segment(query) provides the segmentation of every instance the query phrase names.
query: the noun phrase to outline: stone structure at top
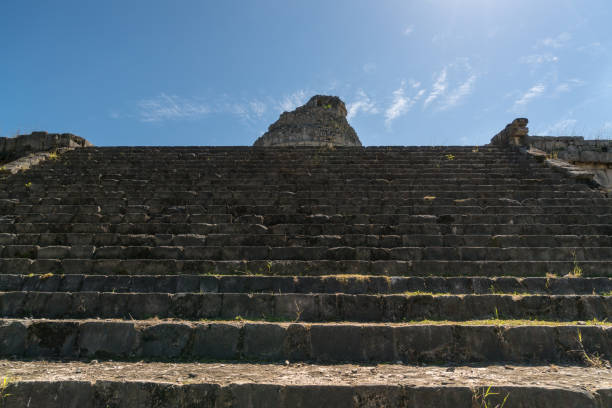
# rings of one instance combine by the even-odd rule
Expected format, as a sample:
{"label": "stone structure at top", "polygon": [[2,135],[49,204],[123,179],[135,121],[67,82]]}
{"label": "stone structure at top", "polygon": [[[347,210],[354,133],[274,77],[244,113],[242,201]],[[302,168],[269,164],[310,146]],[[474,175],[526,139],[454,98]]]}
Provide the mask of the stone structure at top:
{"label": "stone structure at top", "polygon": [[269,126],[268,131],[254,142],[254,146],[358,146],[362,145],[355,131],[346,120],[347,112],[345,104],[338,96],[315,95],[304,105],[291,112],[284,112],[276,122]]}

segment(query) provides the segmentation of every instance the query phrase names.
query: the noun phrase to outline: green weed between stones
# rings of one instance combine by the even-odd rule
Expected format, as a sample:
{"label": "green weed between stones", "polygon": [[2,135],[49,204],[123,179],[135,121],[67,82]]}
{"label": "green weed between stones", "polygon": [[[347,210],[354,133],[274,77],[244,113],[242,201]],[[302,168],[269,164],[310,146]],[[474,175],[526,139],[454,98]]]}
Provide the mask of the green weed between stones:
{"label": "green weed between stones", "polygon": [[474,389],[472,398],[474,403],[481,408],[503,408],[508,399],[510,394],[508,393],[500,404],[492,405],[493,403],[489,399],[493,396],[500,394],[491,390],[492,386],[488,386],[490,387],[479,389]]}
{"label": "green weed between stones", "polygon": [[582,277],[583,273],[582,269],[579,265],[576,258],[576,252],[572,250],[573,264],[573,268],[568,275],[570,277]]}
{"label": "green weed between stones", "polygon": [[577,333],[577,338],[579,349],[573,351],[578,353],[586,365],[593,367],[599,368],[603,368],[607,367],[611,364],[596,353],[588,353],[585,349],[583,342],[582,333],[578,328]]}
{"label": "green weed between stones", "polygon": [[11,380],[10,379],[9,377],[3,377],[1,382],[0,380],[0,406],[4,406],[4,400],[12,394],[7,393],[7,390]]}

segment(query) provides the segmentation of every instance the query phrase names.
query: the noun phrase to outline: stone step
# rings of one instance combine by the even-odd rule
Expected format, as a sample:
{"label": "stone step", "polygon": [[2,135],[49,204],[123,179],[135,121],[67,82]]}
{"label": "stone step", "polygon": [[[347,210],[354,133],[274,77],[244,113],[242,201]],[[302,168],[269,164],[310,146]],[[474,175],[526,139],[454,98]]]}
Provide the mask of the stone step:
{"label": "stone step", "polygon": [[[31,181],[32,185],[26,187],[20,183],[10,189],[16,192],[36,193],[40,195],[49,194],[57,195],[61,190],[66,194],[82,191],[103,191],[109,189],[122,189],[129,196],[141,196],[160,191],[160,193],[180,193],[193,197],[193,191],[218,187],[224,190],[239,191],[262,191],[287,191],[308,190],[315,191],[319,190],[324,186],[328,186],[334,191],[363,192],[372,190],[379,191],[403,191],[422,192],[423,195],[457,191],[465,187],[465,191],[470,191],[476,193],[483,192],[503,194],[510,191],[542,193],[562,191],[570,193],[580,193],[593,194],[586,185],[578,184],[542,184],[539,180],[529,184],[523,180],[499,184],[486,184],[447,182],[434,182],[430,181],[420,185],[409,179],[403,182],[393,182],[385,181],[373,182],[366,179],[359,179],[352,181],[341,179],[335,182],[323,177],[317,179],[307,179],[284,183],[278,183],[278,179],[255,180],[247,184],[244,178],[234,182],[229,179],[219,179],[214,182],[182,185],[175,179],[170,179],[155,185],[143,185],[142,181],[128,182],[117,181],[93,184],[89,183],[52,186],[48,189],[44,184],[37,184]],[[129,190],[138,187],[138,191]]]}
{"label": "stone step", "polygon": [[[386,189],[403,187],[432,188],[462,185],[476,187],[481,184],[496,189],[513,186],[520,186],[531,189],[537,184],[544,186],[558,186],[564,184],[574,190],[585,190],[580,183],[569,184],[560,174],[539,174],[528,177],[511,172],[482,175],[482,168],[470,172],[460,169],[449,168],[433,173],[427,172],[427,165],[421,169],[413,169],[399,173],[376,173],[370,172],[362,174],[346,173],[339,173],[332,170],[323,173],[309,172],[305,173],[277,174],[258,173],[254,171],[246,171],[242,174],[228,173],[218,169],[213,169],[211,174],[206,170],[206,176],[200,175],[201,169],[191,169],[181,173],[166,174],[143,170],[142,174],[127,174],[117,177],[97,173],[91,175],[79,174],[80,183],[90,188],[105,186],[125,186],[138,185],[145,190],[156,188],[180,190],[188,190],[196,186],[203,187],[208,185],[247,186],[246,180],[252,180],[252,184],[264,186],[285,185],[315,186],[327,185],[345,189],[350,186]],[[74,185],[70,182],[70,178],[56,177],[40,174],[29,173],[8,179],[7,183],[19,187],[30,181],[33,184],[27,187],[32,189],[57,189],[61,186],[74,189]],[[172,180],[177,185],[168,185]]]}
{"label": "stone step", "polygon": [[405,247],[494,247],[498,248],[547,246],[548,247],[612,247],[612,236],[608,235],[521,235],[517,234],[501,235],[457,235],[425,234],[384,235],[362,234],[322,235],[250,234],[237,233],[233,234],[130,234],[108,233],[25,233],[21,234],[7,233],[0,233],[0,245],[69,246],[93,246],[97,247],[114,246],[180,246],[184,247],[195,246],[244,246],[261,245],[274,247],[289,246],[305,247],[310,246],[343,247],[341,246],[382,248]]}
{"label": "stone step", "polygon": [[[107,163],[112,165],[112,170],[116,167],[130,169],[129,164],[137,161],[150,168],[160,168],[160,162],[165,162],[176,167],[214,167],[225,166],[229,167],[233,164],[239,164],[238,169],[251,166],[260,169],[279,167],[291,169],[289,163],[293,162],[297,165],[328,166],[340,165],[344,168],[352,166],[356,167],[360,162],[366,166],[385,167],[394,164],[412,165],[420,163],[428,163],[443,166],[459,166],[463,165],[472,166],[482,163],[487,164],[498,164],[505,163],[514,164],[518,163],[535,166],[540,163],[511,154],[489,155],[479,155],[455,153],[451,153],[454,157],[450,159],[444,154],[439,153],[423,155],[405,154],[395,157],[391,155],[377,156],[358,155],[353,157],[345,157],[329,155],[311,154],[307,153],[301,156],[291,156],[275,154],[260,157],[210,156],[203,158],[191,158],[160,154],[136,155],[129,157],[118,155],[106,155],[102,153],[88,158],[71,155],[65,156],[64,159],[70,159],[69,165],[84,168],[88,163],[95,164]],[[56,167],[55,163],[50,163],[48,167]]]}
{"label": "stone step", "polygon": [[0,316],[4,318],[87,319],[97,318],[108,319],[175,319],[190,320],[213,319],[247,319],[292,322],[400,322],[425,320],[446,321],[462,321],[496,319],[513,319],[555,321],[605,321],[612,313],[612,296],[586,295],[512,295],[490,294],[486,295],[414,294],[374,295],[329,294],[229,293],[123,293],[101,292],[0,292]]}
{"label": "stone step", "polygon": [[[81,223],[69,224],[0,224],[2,242],[7,244],[15,237],[15,243],[19,243],[20,237],[39,236],[41,241],[47,243],[47,238],[53,235],[63,237],[61,242],[73,242],[84,245],[96,242],[106,245],[111,245],[118,242],[108,237],[119,236],[154,236],[156,245],[170,245],[177,237],[194,236],[194,242],[202,237],[230,236],[239,235],[258,236],[262,239],[274,239],[264,237],[287,236],[288,240],[311,236],[319,236],[332,237],[337,236],[360,240],[354,237],[358,235],[365,236],[365,243],[371,245],[376,236],[382,242],[385,236],[394,243],[399,235],[403,245],[424,246],[418,243],[423,236],[437,237],[423,241],[433,244],[442,241],[439,245],[444,247],[446,242],[473,244],[477,242],[462,236],[487,236],[501,247],[520,245],[522,241],[504,236],[519,236],[523,237],[538,236],[548,237],[540,242],[554,246],[567,246],[560,244],[562,238],[552,241],[552,237],[565,236],[585,237],[612,234],[612,225],[603,224],[579,225],[541,224],[537,225],[495,224],[467,224],[460,225],[438,224],[400,224],[393,226],[381,224],[358,224],[354,225],[338,224],[277,224],[269,227],[259,224],[235,223],[231,224],[165,223],[130,224],[85,224]],[[79,238],[85,234],[94,234],[96,241],[83,241]],[[134,243],[136,238],[130,238],[120,243]]]}
{"label": "stone step", "polygon": [[187,206],[156,208],[133,208],[110,206],[69,206],[65,205],[53,206],[49,205],[41,206],[20,205],[11,210],[5,212],[3,216],[14,215],[16,222],[27,222],[31,220],[39,220],[59,218],[59,222],[70,216],[79,218],[92,219],[101,222],[113,219],[123,220],[138,219],[153,220],[165,217],[186,217],[197,221],[204,215],[229,214],[239,216],[244,214],[273,215],[280,213],[289,214],[322,214],[326,215],[347,214],[400,214],[423,215],[444,215],[448,214],[479,215],[493,214],[500,215],[585,215],[606,215],[612,212],[610,206],[591,206],[587,208],[580,206],[462,206],[457,205],[447,206],[433,203],[424,205],[399,206],[387,205],[330,205],[326,204],[306,205],[281,204],[251,205],[233,205]]}
{"label": "stone step", "polygon": [[152,320],[79,320],[1,319],[0,324],[1,357],[42,358],[168,359],[197,360],[204,359],[290,361],[315,361],[320,363],[357,362],[401,362],[410,364],[444,362],[448,364],[483,363],[581,363],[584,353],[602,359],[612,358],[612,326],[604,324],[592,325],[552,322],[502,321],[498,324],[476,321],[440,323],[388,323],[384,324],[346,323],[287,323],[228,321],[196,322]]}
{"label": "stone step", "polygon": [[[164,174],[150,171],[139,174],[123,174],[120,179],[97,174],[79,174],[80,182],[91,187],[105,185],[139,185],[145,190],[157,187],[165,189],[189,189],[195,186],[215,185],[223,181],[225,185],[244,185],[247,179],[258,185],[279,185],[289,184],[310,185],[320,181],[325,185],[340,187],[351,185],[359,185],[373,187],[379,186],[384,189],[391,187],[406,186],[422,188],[428,186],[434,187],[449,185],[475,186],[480,185],[531,186],[535,184],[550,185],[561,185],[565,180],[561,174],[539,174],[537,178],[527,178],[514,172],[500,173],[488,173],[482,176],[482,170],[469,172],[461,169],[452,169],[431,173],[424,168],[396,173],[377,173],[370,172],[363,174],[341,173],[316,172],[283,174],[257,173],[253,171],[246,171],[242,174],[226,173],[213,170],[213,174],[199,175],[197,170],[190,170],[184,174]],[[32,182],[32,186],[48,189],[56,189],[60,186],[71,186],[70,179],[34,173],[29,173],[8,180],[9,184],[20,184],[27,181]],[[176,185],[167,186],[167,181],[175,181]]]}
{"label": "stone step", "polygon": [[208,188],[197,188],[197,191],[165,191],[146,194],[133,189],[116,189],[101,187],[95,189],[72,191],[67,190],[57,191],[40,191],[33,195],[31,190],[20,191],[18,186],[10,192],[10,197],[5,191],[0,197],[4,202],[11,200],[25,204],[79,198],[96,204],[143,205],[168,207],[172,206],[195,205],[212,202],[216,205],[225,205],[228,201],[234,202],[263,199],[284,200],[290,203],[297,197],[304,197],[312,199],[331,199],[343,203],[359,200],[365,197],[375,200],[386,198],[405,199],[423,201],[425,196],[434,196],[438,199],[448,199],[469,204],[475,200],[498,200],[512,200],[527,204],[547,200],[602,200],[601,194],[570,190],[511,190],[495,191],[463,189],[441,190],[414,191],[405,189],[389,190],[372,189],[366,190],[332,190],[325,192],[314,190],[307,190],[293,186],[273,190],[259,188],[250,190],[222,189],[213,192]]}
{"label": "stone step", "polygon": [[[411,160],[391,160],[387,163],[381,164],[365,158],[356,163],[347,163],[331,159],[314,162],[310,159],[294,160],[290,163],[284,162],[267,163],[263,160],[246,161],[242,160],[186,161],[168,159],[162,164],[141,158],[133,158],[139,166],[126,165],[126,160],[121,161],[112,158],[105,162],[100,159],[85,161],[73,159],[69,162],[60,162],[55,165],[35,167],[30,174],[41,179],[54,179],[63,180],[68,177],[60,170],[68,168],[73,172],[88,177],[115,179],[124,174],[130,179],[147,175],[146,169],[153,174],[169,177],[179,174],[187,174],[189,179],[214,178],[216,172],[222,176],[245,175],[250,172],[254,175],[276,175],[280,177],[316,175],[328,174],[333,177],[340,175],[353,176],[373,175],[392,176],[406,174],[412,175],[416,169],[425,169],[427,174],[444,174],[451,178],[454,174],[446,170],[457,169],[460,174],[474,174],[480,177],[495,177],[495,175],[514,175],[521,174],[531,177],[535,175],[559,179],[563,176],[537,163],[515,161],[510,158],[504,160],[478,159],[470,160],[466,159],[447,161],[441,161],[436,158],[415,158]],[[490,167],[492,172],[477,172],[484,167]],[[166,165],[174,171],[168,171]]]}
{"label": "stone step", "polygon": [[245,197],[239,197],[234,191],[230,197],[224,198],[222,194],[217,197],[210,197],[196,205],[179,206],[174,208],[149,197],[145,198],[147,205],[137,204],[123,197],[112,198],[110,194],[98,196],[91,196],[75,195],[62,198],[56,197],[42,199],[37,197],[23,200],[0,200],[0,210],[14,213],[17,206],[32,206],[36,211],[27,212],[46,212],[46,206],[84,206],[84,209],[70,208],[81,211],[91,208],[90,212],[106,211],[115,208],[128,212],[160,212],[164,210],[197,212],[204,213],[203,208],[247,205],[255,206],[266,205],[331,205],[340,206],[350,204],[356,205],[355,199],[359,205],[374,205],[384,208],[388,206],[417,206],[426,204],[430,206],[455,206],[500,207],[516,206],[533,207],[567,207],[608,206],[612,205],[612,198],[550,198],[528,199],[521,202],[507,198],[481,198],[459,199],[448,197],[418,196],[413,198],[392,196],[388,194],[339,196],[328,194],[312,198],[308,192],[292,194],[278,192],[273,195],[267,195],[263,194],[258,196],[251,194]]}
{"label": "stone step", "polygon": [[63,274],[142,275],[171,275],[184,274],[237,275],[314,276],[351,274],[389,276],[446,276],[484,276],[488,277],[503,276],[526,277],[565,276],[603,277],[612,277],[612,264],[609,260],[601,261],[522,261],[466,261],[432,260],[413,261],[391,260],[370,261],[358,260],[256,260],[250,261],[242,260],[226,261],[204,260],[144,259],[50,259],[0,258],[0,274],[44,274],[48,273]]}
{"label": "stone step", "polygon": [[483,247],[437,247],[433,246],[421,247],[410,247],[400,246],[387,248],[371,247],[288,246],[276,247],[258,245],[240,246],[214,246],[210,245],[184,246],[108,246],[96,247],[91,245],[57,246],[17,245],[0,245],[0,255],[4,258],[53,259],[157,259],[180,260],[217,260],[221,261],[244,260],[353,260],[374,261],[385,260],[418,261],[444,260],[453,261],[573,261],[577,262],[590,261],[612,261],[612,247]]}
{"label": "stone step", "polygon": [[[586,225],[593,224],[605,224],[612,225],[612,213],[598,214],[515,214],[502,213],[492,214],[473,214],[447,213],[438,215],[428,214],[334,214],[284,213],[260,214],[242,214],[259,216],[260,224],[270,226],[278,224],[375,224],[396,225],[408,223],[479,224],[578,224]],[[166,223],[181,224],[185,223],[206,224],[222,224],[238,222],[232,214],[173,214],[160,218],[150,218],[145,214],[118,214],[110,216],[99,214],[85,214],[57,213],[55,214],[36,214],[6,215],[2,217],[0,224],[0,232],[11,232],[5,230],[14,224],[99,224],[146,223],[153,224]]]}
{"label": "stone step", "polygon": [[57,292],[164,293],[276,293],[282,294],[297,293],[397,294],[453,294],[457,295],[474,294],[529,294],[552,295],[612,295],[612,278],[581,278],[529,277],[525,278],[507,277],[395,277],[358,275],[306,276],[255,276],[233,275],[218,276],[208,275],[76,275],[46,274],[18,275],[0,274],[0,291]]}
{"label": "stone step", "polygon": [[[496,168],[491,169],[492,173],[483,174],[482,169],[446,168],[432,173],[424,164],[421,168],[417,167],[399,172],[387,172],[365,171],[358,173],[351,173],[331,168],[324,172],[319,172],[305,169],[301,172],[260,172],[250,169],[243,169],[240,173],[219,169],[206,170],[200,169],[186,169],[171,173],[165,173],[144,169],[139,173],[118,176],[96,172],[92,174],[83,173],[79,174],[80,182],[88,186],[141,184],[143,188],[161,187],[171,180],[178,182],[175,186],[165,186],[165,189],[185,188],[195,185],[205,185],[218,184],[222,181],[229,185],[246,185],[245,180],[251,179],[256,184],[276,185],[283,184],[313,184],[320,181],[324,184],[338,186],[348,185],[379,186],[385,188],[398,185],[415,186],[457,184],[474,185],[522,185],[529,186],[539,183],[546,185],[559,185],[566,182],[562,175],[541,173],[529,176],[517,174],[518,171],[499,172]],[[32,173],[8,179],[9,184],[18,184],[27,180],[41,187],[55,188],[59,185],[71,185],[69,178],[64,176],[51,176],[47,173]],[[572,186],[579,186],[582,184],[566,184]]]}
{"label": "stone step", "polygon": [[263,235],[270,234],[307,235],[337,235],[354,234],[377,235],[404,235],[408,234],[431,235],[488,235],[493,236],[510,235],[612,235],[612,224],[453,224],[443,224],[435,222],[434,218],[425,217],[413,223],[402,223],[391,225],[377,223],[367,224],[348,224],[332,223],[322,224],[315,218],[311,224],[291,224],[283,223],[267,226],[255,223],[220,223],[216,224],[202,223],[101,223],[97,224],[81,223],[13,223],[0,217],[0,227],[0,233],[17,234],[38,234],[49,233],[68,234],[91,233],[99,234],[106,233],[131,234],[166,234],[170,235],[193,234],[201,235],[216,234],[254,234]]}
{"label": "stone step", "polygon": [[97,363],[83,362],[62,363],[58,362],[2,360],[0,364],[4,375],[9,379],[3,404],[5,408],[22,407],[70,408],[83,407],[102,408],[115,407],[150,408],[239,407],[297,408],[302,407],[368,408],[409,406],[415,408],[499,407],[510,408],[527,407],[550,408],[603,408],[612,406],[612,375],[609,369],[571,366],[522,366],[500,365],[462,366],[418,366],[398,364],[370,365],[322,365],[298,363],[280,364],[265,364],[213,362],[202,363],[120,362],[101,361]]}
{"label": "stone step", "polygon": [[[311,165],[320,167],[327,166],[357,167],[360,163],[370,167],[388,167],[394,164],[404,165],[408,166],[423,163],[442,166],[474,166],[480,164],[515,164],[519,163],[528,166],[536,166],[540,163],[511,154],[480,155],[453,153],[454,158],[449,159],[446,154],[405,154],[395,157],[391,155],[377,156],[358,155],[353,157],[344,158],[340,156],[313,154],[305,154],[301,156],[291,156],[275,154],[260,157],[210,156],[203,158],[190,158],[159,154],[145,154],[128,157],[118,155],[107,155],[103,153],[94,156],[84,157],[69,155],[62,157],[72,166],[87,169],[86,165],[107,163],[114,166],[108,167],[112,169],[117,167],[134,170],[134,167],[127,167],[136,160],[143,166],[154,168],[160,168],[160,162],[169,164],[178,167],[215,167],[224,166],[229,167],[233,164],[239,164],[237,170],[247,167],[262,169],[279,167],[291,170],[289,162],[298,165]],[[56,163],[49,163],[48,167],[57,167]]]}
{"label": "stone step", "polygon": [[[612,235],[612,225],[607,224],[466,224],[412,223],[401,223],[397,225],[376,224],[358,225],[328,224],[315,224],[277,224],[263,230],[256,224],[220,224],[211,227],[201,226],[192,229],[186,228],[191,231],[204,234],[217,233],[244,233],[248,231],[255,234],[264,233],[299,235],[338,235],[349,234],[382,235],[457,235],[488,235],[492,236],[509,235]],[[146,233],[147,229],[156,230],[145,224],[125,224],[116,227],[114,231],[141,231],[138,233]],[[173,228],[168,228],[164,230],[169,232]],[[426,217],[423,222],[431,220]]]}

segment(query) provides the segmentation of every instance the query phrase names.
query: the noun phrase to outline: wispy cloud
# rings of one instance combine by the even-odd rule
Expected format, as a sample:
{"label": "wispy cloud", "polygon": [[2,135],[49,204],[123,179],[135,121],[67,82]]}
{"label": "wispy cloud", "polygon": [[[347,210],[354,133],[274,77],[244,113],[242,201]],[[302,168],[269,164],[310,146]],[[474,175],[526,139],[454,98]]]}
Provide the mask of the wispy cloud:
{"label": "wispy cloud", "polygon": [[459,104],[462,99],[463,99],[473,92],[475,81],[476,83],[476,75],[472,74],[462,83],[456,88],[448,94],[448,95],[442,102],[440,109],[443,110],[451,108]]}
{"label": "wispy cloud", "polygon": [[567,45],[568,42],[572,39],[572,35],[568,32],[564,32],[555,37],[548,37],[541,40],[536,44],[536,48],[553,48],[557,49],[562,48]]}
{"label": "wispy cloud", "polygon": [[210,108],[205,104],[199,101],[180,97],[175,95],[169,95],[162,93],[155,98],[141,100],[137,103],[140,120],[144,122],[158,122],[166,120],[191,119],[195,119],[200,118],[210,113]]}
{"label": "wispy cloud", "polygon": [[420,84],[411,80],[411,86],[415,89],[417,89],[417,93],[412,97],[406,96],[405,91],[405,81],[402,81],[400,87],[393,92],[393,100],[390,106],[385,112],[385,123],[388,128],[391,126],[392,121],[403,115],[409,111],[420,98],[424,95],[425,91],[424,89],[418,89]]}
{"label": "wispy cloud", "polygon": [[594,42],[581,46],[577,48],[577,51],[592,55],[593,56],[597,56],[605,54],[606,50],[606,46],[605,48],[600,42]]}
{"label": "wispy cloud", "polygon": [[558,94],[571,91],[575,88],[582,86],[586,83],[582,80],[577,78],[573,78],[566,81],[564,81],[558,84],[555,88],[555,93]]}
{"label": "wispy cloud", "polygon": [[410,25],[406,27],[403,32],[403,35],[408,36],[410,36],[414,31],[414,26],[412,25]]}
{"label": "wispy cloud", "polygon": [[575,134],[575,128],[577,121],[576,119],[572,119],[566,118],[567,119],[562,119],[551,125],[543,129],[537,131],[537,134],[541,135],[562,136],[572,135]]}
{"label": "wispy cloud", "polygon": [[547,63],[556,63],[559,59],[555,55],[549,54],[535,54],[533,55],[524,56],[519,59],[520,63],[536,66],[541,65]]}
{"label": "wispy cloud", "polygon": [[447,68],[445,67],[440,73],[437,78],[434,84],[430,93],[424,102],[424,107],[427,107],[446,91],[448,85],[447,80]]}
{"label": "wispy cloud", "polygon": [[360,112],[371,114],[375,114],[379,112],[375,104],[362,89],[357,92],[357,99],[347,104],[347,119],[350,120],[356,116]]}
{"label": "wispy cloud", "polygon": [[[162,93],[153,98],[140,100],[137,104],[137,115],[140,121],[145,122],[159,122],[171,120],[193,120],[202,118],[211,114],[227,114],[239,116],[242,119],[251,121],[261,117],[267,112],[267,104],[256,99],[238,102],[228,101],[223,102],[224,97],[216,98],[217,101],[213,107],[205,103],[202,98],[188,98]],[[115,111],[111,112],[111,118],[117,119],[124,116]]]}
{"label": "wispy cloud", "polygon": [[254,99],[254,100],[244,102],[228,103],[225,104],[216,108],[215,113],[227,113],[236,115],[240,117],[241,119],[249,121],[255,120],[262,117],[266,113],[267,109],[267,105],[259,100]]}
{"label": "wispy cloud", "polygon": [[292,111],[297,107],[303,105],[306,101],[307,95],[305,90],[299,90],[289,95],[287,95],[279,102],[279,108],[283,111]]}
{"label": "wispy cloud", "polygon": [[516,109],[520,108],[530,102],[531,100],[540,96],[545,92],[546,88],[545,84],[540,83],[535,85],[528,90],[519,97],[514,103],[514,108]]}
{"label": "wispy cloud", "polygon": [[249,102],[249,106],[251,110],[257,117],[261,117],[266,112],[267,108],[266,104],[260,101],[256,100]]}
{"label": "wispy cloud", "polygon": [[428,94],[423,103],[423,109],[433,108],[438,111],[446,110],[459,105],[466,97],[472,93],[479,75],[473,69],[468,58],[458,58],[457,60],[443,67],[441,71],[434,76],[434,81]]}

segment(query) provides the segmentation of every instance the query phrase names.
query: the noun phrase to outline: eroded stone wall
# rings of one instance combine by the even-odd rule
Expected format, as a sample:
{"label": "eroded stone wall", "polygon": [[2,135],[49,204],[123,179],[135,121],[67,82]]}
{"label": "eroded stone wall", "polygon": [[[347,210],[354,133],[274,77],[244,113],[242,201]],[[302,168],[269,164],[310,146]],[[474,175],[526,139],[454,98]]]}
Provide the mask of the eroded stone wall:
{"label": "eroded stone wall", "polygon": [[69,133],[57,134],[59,133],[33,132],[28,135],[20,135],[16,137],[0,137],[0,162],[4,163],[18,159],[32,153],[43,152],[63,148],[72,148],[94,146],[84,138]]}
{"label": "eroded stone wall", "polygon": [[347,112],[346,107],[343,101],[335,96],[315,95],[307,103],[291,112],[283,112],[277,121],[270,126],[267,132],[255,141],[254,146],[361,146],[361,143],[355,131],[346,120]]}
{"label": "eroded stone wall", "polygon": [[546,161],[550,166],[558,169],[573,177],[585,179],[590,179],[606,190],[612,191],[612,140],[586,140],[582,137],[570,136],[528,136],[527,118],[517,118],[500,132],[492,138],[490,144],[501,146],[513,146],[525,149],[525,151]]}

